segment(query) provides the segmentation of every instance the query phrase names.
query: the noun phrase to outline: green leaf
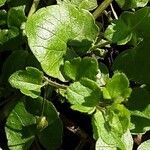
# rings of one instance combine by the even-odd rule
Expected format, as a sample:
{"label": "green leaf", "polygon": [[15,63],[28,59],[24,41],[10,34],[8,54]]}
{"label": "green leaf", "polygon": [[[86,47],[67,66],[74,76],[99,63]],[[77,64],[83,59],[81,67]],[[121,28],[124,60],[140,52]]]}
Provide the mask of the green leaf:
{"label": "green leaf", "polygon": [[115,132],[117,134],[118,132],[118,135],[122,135],[129,129],[130,125],[130,114],[129,110],[124,107],[124,105],[120,104],[113,104],[112,106],[108,108],[107,112],[108,116],[108,122],[111,128],[111,131]]}
{"label": "green leaf", "polygon": [[[62,123],[58,116],[58,114],[56,110],[52,104],[46,100],[45,101],[45,108],[43,113],[44,117],[38,117],[41,116],[41,115],[43,100],[42,98],[34,99],[30,99],[28,96],[25,100],[24,98],[23,101],[19,101],[10,114],[7,120],[5,129],[8,142],[9,149],[14,150],[25,150],[29,149],[30,146],[37,136],[39,140],[42,145],[47,149],[49,149],[49,147],[53,150],[57,149],[59,148],[61,144],[62,134]],[[41,129],[39,129],[39,122],[41,126]],[[42,126],[45,125],[47,126]]]}
{"label": "green leaf", "polygon": [[[19,34],[19,30],[16,28],[11,28],[9,29],[3,29],[1,30],[0,28],[0,45],[5,44],[3,43],[7,42],[12,39],[18,36]],[[1,47],[0,49],[1,51]]]}
{"label": "green leaf", "polygon": [[116,0],[116,1],[121,8],[126,9],[132,9],[133,8],[142,7],[146,6],[149,1],[150,0]]}
{"label": "green leaf", "polygon": [[0,26],[2,26],[6,24],[7,22],[7,12],[4,10],[0,10]]}
{"label": "green leaf", "polygon": [[129,110],[131,111],[131,121],[133,125],[131,132],[135,134],[142,133],[143,135],[146,131],[150,130],[150,106],[149,102],[150,94],[147,90],[146,88],[135,88],[132,93],[126,105]]}
{"label": "green leaf", "polygon": [[[106,38],[114,43],[116,43],[119,45],[123,45],[127,43],[132,39],[133,45],[136,45],[144,39],[146,39],[150,37],[149,30],[150,24],[150,20],[149,16],[150,12],[150,8],[148,7],[146,7],[139,10],[134,13],[128,12],[123,12],[119,18],[119,19],[115,21],[109,26],[108,27],[105,32],[105,36]],[[121,29],[123,30],[120,30]]]}
{"label": "green leaf", "polygon": [[96,26],[92,15],[87,11],[82,9],[78,9],[74,6],[70,4],[62,4],[60,5],[53,5],[39,10],[33,15],[29,18],[26,24],[26,34],[28,38],[28,42],[31,49],[33,53],[41,64],[41,65],[43,69],[47,74],[56,78],[59,78],[60,80],[64,80],[64,78],[61,73],[61,67],[64,63],[64,57],[66,53],[67,49],[67,45],[75,47],[79,50],[80,48],[88,50],[92,42],[94,42],[98,34],[98,30],[97,26]]}
{"label": "green leaf", "polygon": [[129,79],[138,83],[145,84],[145,83],[150,84],[150,80],[149,76],[150,72],[150,64],[149,57],[150,53],[149,48],[150,46],[148,38],[144,43],[139,44],[138,46],[134,48],[123,52],[118,56],[114,62],[113,66],[113,70],[118,70],[125,73]]}
{"label": "green leaf", "polygon": [[[47,149],[55,150],[59,148],[62,142],[62,136],[63,128],[62,123],[55,108],[52,103],[46,100],[45,101],[43,115],[44,117],[45,115],[47,122],[48,120],[48,126],[45,128],[40,132],[38,132],[38,137],[41,144]],[[26,108],[28,112],[29,112],[35,116],[41,116],[41,114],[43,103],[43,98],[34,99],[28,98],[25,101]],[[31,107],[32,106],[34,107]]]}
{"label": "green leaf", "polygon": [[79,8],[81,9],[92,10],[96,8],[98,6],[97,1],[98,0],[63,0],[66,2],[70,2],[75,5]]}
{"label": "green leaf", "polygon": [[29,149],[29,148],[33,141],[35,137],[35,125],[36,121],[34,117],[26,111],[24,105],[22,101],[20,101],[14,108],[10,114],[7,120],[5,128],[7,138],[8,142],[8,146],[10,150],[25,150]]}
{"label": "green leaf", "polygon": [[[85,107],[89,107],[86,110],[88,111],[92,109],[99,103],[101,98],[102,98],[102,95],[101,90],[97,84],[97,83],[89,79],[85,78],[84,78],[79,81],[72,84],[67,88],[66,96],[68,100],[73,106],[74,107],[78,108],[79,111],[83,112],[83,110],[82,106]],[[80,107],[81,104],[81,109]]]}
{"label": "green leaf", "polygon": [[7,0],[0,0],[0,7],[4,5],[6,1]]}
{"label": "green leaf", "polygon": [[[129,87],[129,83],[128,79],[125,74],[121,73],[115,73],[111,79],[106,83],[106,86],[103,91],[104,95],[106,95],[106,91],[108,96],[108,93],[110,97],[109,98],[113,99],[112,100],[117,102],[118,103],[122,102],[122,101],[127,99],[130,96],[131,90]],[[106,98],[107,98],[107,97],[103,97]]]}
{"label": "green leaf", "polygon": [[[99,139],[102,144],[109,145],[109,147],[114,148],[120,148],[122,150],[126,150],[125,145],[125,144],[121,139],[121,138],[123,135],[123,134],[121,135],[116,132],[115,133],[112,129],[111,131],[111,126],[109,124],[106,119],[106,115],[104,111],[102,112],[98,110],[94,114],[92,118],[92,122],[94,137],[97,141]],[[117,124],[116,125],[117,127]]]}
{"label": "green leaf", "polygon": [[[127,150],[132,150],[133,146],[133,141],[132,136],[129,130],[122,136],[121,140],[125,143],[126,149]],[[112,145],[109,145],[104,142],[101,138],[98,138],[97,142],[96,143],[96,150],[118,150],[118,148]]]}
{"label": "green leaf", "polygon": [[26,70],[20,70],[14,73],[10,76],[9,81],[13,88],[14,87],[18,89],[20,89],[20,91],[24,94],[32,97],[33,98],[37,98],[39,93],[40,93],[40,90],[43,85],[42,81],[43,79],[43,72],[42,72],[35,68],[31,67],[26,67]]}
{"label": "green leaf", "polygon": [[67,77],[68,77],[73,80],[77,81],[84,77],[88,78],[92,80],[96,80],[96,76],[98,72],[98,64],[96,59],[94,58],[86,57],[82,59],[79,57],[77,58],[76,58],[70,61],[66,61],[64,67],[64,71]]}
{"label": "green leaf", "polygon": [[148,140],[146,141],[141,144],[140,145],[137,149],[138,150],[148,150],[150,147],[150,140]]}
{"label": "green leaf", "polygon": [[25,10],[25,6],[17,6],[19,7],[14,7],[10,8],[8,12],[7,21],[8,27],[11,27],[12,26],[20,28],[21,24],[26,21],[26,18],[24,10]]}

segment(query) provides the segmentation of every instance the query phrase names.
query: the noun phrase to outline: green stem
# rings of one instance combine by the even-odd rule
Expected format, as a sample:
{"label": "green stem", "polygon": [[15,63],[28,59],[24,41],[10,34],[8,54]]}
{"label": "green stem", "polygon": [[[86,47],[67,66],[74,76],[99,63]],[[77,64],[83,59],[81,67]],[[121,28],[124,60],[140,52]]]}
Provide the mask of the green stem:
{"label": "green stem", "polygon": [[116,20],[118,20],[118,18],[117,14],[114,9],[112,4],[110,4],[112,12]]}
{"label": "green stem", "polygon": [[113,0],[103,0],[105,1],[101,3],[101,4],[93,13],[94,18],[97,19],[103,12],[110,4]]}
{"label": "green stem", "polygon": [[54,82],[55,81],[50,80],[46,77],[44,75],[44,78],[48,84],[56,88],[66,89],[68,86]]}
{"label": "green stem", "polygon": [[33,2],[30,10],[28,16],[29,17],[35,12],[37,8],[40,1],[41,0],[33,0]]}

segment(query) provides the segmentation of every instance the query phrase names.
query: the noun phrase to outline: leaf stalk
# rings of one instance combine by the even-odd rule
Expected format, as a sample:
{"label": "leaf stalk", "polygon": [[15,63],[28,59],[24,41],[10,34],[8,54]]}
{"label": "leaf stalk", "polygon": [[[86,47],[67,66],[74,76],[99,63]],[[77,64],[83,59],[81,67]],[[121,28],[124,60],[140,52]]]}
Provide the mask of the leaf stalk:
{"label": "leaf stalk", "polygon": [[41,0],[33,0],[33,2],[29,12],[28,17],[30,17],[36,10],[40,1]]}
{"label": "leaf stalk", "polygon": [[61,84],[58,83],[51,80],[44,76],[45,81],[46,79],[47,84],[48,84],[56,88],[67,89],[68,86]]}

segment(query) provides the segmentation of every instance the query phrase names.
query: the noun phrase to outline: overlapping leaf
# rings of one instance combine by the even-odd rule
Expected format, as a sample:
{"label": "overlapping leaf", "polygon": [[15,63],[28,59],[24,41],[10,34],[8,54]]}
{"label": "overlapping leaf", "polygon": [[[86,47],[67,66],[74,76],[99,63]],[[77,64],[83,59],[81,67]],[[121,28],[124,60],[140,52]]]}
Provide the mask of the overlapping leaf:
{"label": "overlapping leaf", "polygon": [[66,53],[67,49],[67,43],[71,46],[75,46],[78,50],[82,47],[83,50],[86,46],[87,51],[89,47],[91,42],[93,42],[96,38],[98,33],[98,29],[94,22],[94,20],[91,14],[85,10],[81,9],[77,9],[74,5],[68,4],[63,4],[59,5],[54,5],[44,8],[41,9],[28,19],[26,26],[26,34],[28,38],[29,45],[32,51],[38,60],[40,62],[43,69],[47,74],[56,78],[59,78],[60,80],[64,80],[64,78],[61,73],[61,67],[64,63],[64,58],[63,58]]}
{"label": "overlapping leaf", "polygon": [[[118,148],[113,145],[109,145],[104,142],[101,138],[98,138],[97,142],[96,143],[95,149],[98,150],[118,150]],[[127,150],[132,150],[133,146],[133,141],[132,136],[129,130],[122,136],[121,140],[125,143],[126,149]]]}
{"label": "overlapping leaf", "polygon": [[144,40],[150,37],[149,31],[150,21],[149,15],[150,13],[150,8],[148,7],[146,7],[139,10],[134,13],[128,12],[123,12],[119,18],[118,20],[114,21],[115,22],[111,24],[113,25],[108,26],[107,30],[105,32],[105,37],[114,43],[116,43],[122,45],[126,44],[128,42],[132,39],[133,44],[137,44],[138,43],[142,40]]}
{"label": "overlapping leaf", "polygon": [[67,76],[71,79],[76,81],[80,80],[80,79],[85,77],[90,79],[92,80],[96,80],[96,76],[98,72],[98,64],[96,59],[88,57],[86,57],[82,59],[80,58],[76,58],[70,61],[66,61],[64,67],[64,71],[66,75]]}
{"label": "overlapping leaf", "polygon": [[[116,132],[112,130],[111,131],[111,127],[107,121],[106,117],[108,116],[105,113],[105,112],[97,110],[95,114],[93,116],[92,121],[94,136],[95,139],[99,139],[102,144],[106,146],[107,145],[113,149],[113,148],[115,149],[116,148],[120,148],[122,150],[126,150],[126,147],[124,141],[121,140],[121,138],[123,135],[123,132],[122,134],[122,135],[121,135]],[[116,127],[119,123],[119,122],[116,125]],[[119,128],[118,129],[119,131]]]}
{"label": "overlapping leaf", "polygon": [[103,89],[104,98],[113,100],[114,101],[118,102],[118,103],[123,101],[124,100],[125,100],[130,96],[131,90],[129,87],[129,82],[125,74],[121,73],[115,73],[111,79],[106,83],[106,87],[104,88]]}
{"label": "overlapping leaf", "polygon": [[98,87],[97,83],[89,79],[85,78],[84,78],[79,81],[72,84],[67,88],[67,96],[66,96],[69,102],[73,105],[72,107],[77,109],[75,110],[78,110],[82,112],[88,112],[92,110],[93,110],[93,109],[97,104],[98,106],[98,104],[102,97],[101,89]]}
{"label": "overlapping leaf", "polygon": [[[118,56],[115,61],[113,65],[113,69],[115,70],[119,70],[123,72],[127,75],[130,80],[133,80],[137,82],[150,84],[150,80],[149,76],[150,72],[149,65],[150,67],[149,54],[150,56],[149,45],[150,47],[149,40],[150,36],[149,32],[150,24],[150,16],[149,18],[150,11],[150,7],[146,7],[139,10],[134,13],[124,13],[117,22],[113,28],[113,33],[112,31],[109,37],[113,42],[124,44],[130,41],[135,47],[132,49],[125,51]],[[121,27],[124,30],[120,30]],[[106,32],[111,30],[108,29]]]}
{"label": "overlapping leaf", "polygon": [[29,149],[29,148],[36,137],[38,136],[40,143],[47,149],[52,148],[50,149],[54,150],[60,147],[62,135],[62,124],[54,107],[51,103],[45,100],[45,107],[43,115],[45,116],[48,123],[46,127],[41,130],[38,129],[36,117],[41,115],[43,99],[36,99],[34,100],[29,98],[19,102],[18,103],[12,111],[8,117],[5,129],[8,142],[9,149],[14,150],[25,150]]}

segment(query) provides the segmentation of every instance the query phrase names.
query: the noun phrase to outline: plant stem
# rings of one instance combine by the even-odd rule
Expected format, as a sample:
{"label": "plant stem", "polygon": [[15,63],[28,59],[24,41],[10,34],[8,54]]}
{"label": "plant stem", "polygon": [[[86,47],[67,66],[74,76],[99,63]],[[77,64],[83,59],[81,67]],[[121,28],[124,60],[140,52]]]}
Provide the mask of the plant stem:
{"label": "plant stem", "polygon": [[112,12],[116,20],[118,20],[118,18],[117,14],[114,9],[112,4],[110,4]]}
{"label": "plant stem", "polygon": [[101,3],[101,4],[93,13],[94,18],[97,19],[103,12],[110,4],[113,0],[103,0],[105,1]]}
{"label": "plant stem", "polygon": [[28,16],[29,17],[35,12],[37,8],[40,1],[41,0],[33,0],[33,2],[30,10]]}
{"label": "plant stem", "polygon": [[44,76],[44,78],[48,84],[56,88],[66,89],[68,86],[61,84],[55,82],[51,80]]}

